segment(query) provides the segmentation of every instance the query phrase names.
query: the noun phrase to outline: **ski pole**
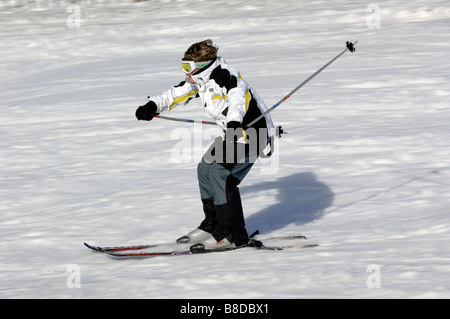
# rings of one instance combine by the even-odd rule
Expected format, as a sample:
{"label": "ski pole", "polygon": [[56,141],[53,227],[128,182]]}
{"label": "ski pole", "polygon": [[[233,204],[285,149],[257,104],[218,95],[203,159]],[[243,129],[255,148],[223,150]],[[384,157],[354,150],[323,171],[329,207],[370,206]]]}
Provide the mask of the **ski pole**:
{"label": "ski pole", "polygon": [[285,96],[278,102],[259,116],[252,121],[246,126],[247,128],[252,126],[252,125],[258,121],[263,117],[272,111],[285,101],[302,87],[315,77],[317,75],[321,72],[333,62],[341,56],[348,50],[351,52],[355,51],[354,45],[358,43],[358,41],[357,40],[354,44],[350,42],[346,42],[346,49],[345,49],[335,57],[319,69],[300,84],[293,90]]}
{"label": "ski pole", "polygon": [[210,125],[217,125],[216,123],[211,121],[195,120],[179,118],[176,118],[159,115],[155,115],[154,117],[162,119],[176,121],[183,122],[194,123]]}

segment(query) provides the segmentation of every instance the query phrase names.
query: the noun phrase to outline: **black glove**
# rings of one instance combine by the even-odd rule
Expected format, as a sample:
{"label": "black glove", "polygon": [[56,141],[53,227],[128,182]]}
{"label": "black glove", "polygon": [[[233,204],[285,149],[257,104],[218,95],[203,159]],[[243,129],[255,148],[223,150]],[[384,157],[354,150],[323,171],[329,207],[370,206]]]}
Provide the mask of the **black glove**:
{"label": "black glove", "polygon": [[228,169],[234,167],[237,163],[245,154],[245,145],[237,142],[239,137],[243,136],[243,129],[241,123],[235,121],[231,121],[227,123],[227,128],[225,138],[223,142],[223,161],[221,165]]}
{"label": "black glove", "polygon": [[227,124],[227,129],[225,139],[220,138],[222,137],[217,137],[214,142],[205,154],[204,159],[208,162],[215,162],[218,164],[231,171],[236,165],[241,158],[246,154],[247,150],[246,145],[237,142],[238,137],[243,135],[241,135],[243,131],[242,126],[239,122],[233,121]]}
{"label": "black glove", "polygon": [[242,134],[242,124],[236,121],[231,121],[227,123],[227,128],[225,141],[228,143],[234,143],[237,141],[239,133],[240,134]]}
{"label": "black glove", "polygon": [[138,120],[142,120],[151,121],[155,115],[160,114],[155,112],[157,112],[157,108],[156,103],[150,100],[147,104],[144,105],[139,107],[136,111],[136,117]]}

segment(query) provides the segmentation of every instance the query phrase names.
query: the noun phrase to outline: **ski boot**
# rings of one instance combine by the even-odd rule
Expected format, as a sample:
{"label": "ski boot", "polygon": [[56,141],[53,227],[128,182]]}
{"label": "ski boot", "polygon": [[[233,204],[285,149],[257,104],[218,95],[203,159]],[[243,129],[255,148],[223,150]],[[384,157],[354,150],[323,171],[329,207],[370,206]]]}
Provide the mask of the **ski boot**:
{"label": "ski boot", "polygon": [[177,243],[193,243],[193,244],[201,242],[205,240],[210,237],[211,237],[211,234],[199,228],[197,228],[188,233],[188,234],[181,237],[176,240]]}
{"label": "ski boot", "polygon": [[202,241],[190,247],[190,250],[223,250],[232,249],[236,248],[236,246],[231,237],[232,236],[227,236],[227,237],[219,241],[218,241],[210,234],[209,233],[209,237]]}

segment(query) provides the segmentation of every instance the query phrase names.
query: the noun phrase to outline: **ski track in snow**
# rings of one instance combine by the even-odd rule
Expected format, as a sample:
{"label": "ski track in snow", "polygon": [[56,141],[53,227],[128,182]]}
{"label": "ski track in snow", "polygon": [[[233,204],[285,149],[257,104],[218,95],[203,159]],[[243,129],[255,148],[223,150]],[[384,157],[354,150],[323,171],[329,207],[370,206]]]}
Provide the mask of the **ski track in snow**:
{"label": "ski track in snow", "polygon": [[[244,1],[155,1],[136,3],[81,2],[81,28],[71,29],[66,26],[67,5],[0,7],[1,78],[0,155],[0,298],[271,298],[450,298],[450,254],[450,125],[449,53],[450,11],[447,1],[378,1],[380,28],[369,28],[368,20],[373,13],[363,1]],[[278,140],[276,157],[257,163],[241,186],[248,231],[260,229],[263,236],[301,232],[320,247],[279,251],[236,251],[218,254],[117,261],[85,249],[83,241],[102,246],[169,242],[195,227],[202,217],[196,178],[196,164],[218,129],[156,119],[149,123],[135,121],[134,110],[147,101],[147,95],[157,94],[184,79],[178,61],[191,43],[211,37],[220,47],[220,54],[240,71],[270,106],[341,51],[346,41],[359,41],[354,54],[347,52],[272,113],[273,119],[289,133]],[[189,108],[174,110],[170,116],[203,119],[199,102],[192,101]],[[81,288],[70,288],[70,266],[79,266]],[[379,288],[369,288],[373,266],[379,269]]]}

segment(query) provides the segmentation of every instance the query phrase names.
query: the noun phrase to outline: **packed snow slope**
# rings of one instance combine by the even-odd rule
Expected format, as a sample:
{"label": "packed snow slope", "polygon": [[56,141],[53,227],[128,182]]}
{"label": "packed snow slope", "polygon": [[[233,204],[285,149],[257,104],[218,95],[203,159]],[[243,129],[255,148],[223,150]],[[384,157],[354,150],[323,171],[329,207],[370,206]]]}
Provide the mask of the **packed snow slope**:
{"label": "packed snow slope", "polygon": [[[78,1],[74,7],[63,1],[31,2],[3,1],[0,10],[0,106],[0,298],[450,298],[450,58],[450,11],[447,0],[378,1],[370,6],[368,1],[260,1],[153,1],[121,4],[116,1]],[[233,65],[271,106],[345,48],[345,41],[358,41],[355,53],[347,52],[273,112],[273,120],[289,133],[277,141],[275,156],[257,163],[240,187],[249,232],[259,228],[262,238],[282,234],[301,233],[320,246],[308,249],[294,248],[278,252],[246,250],[215,254],[118,261],[86,250],[82,242],[105,245],[171,242],[197,226],[203,217],[196,178],[196,164],[219,130],[214,127],[156,119],[150,122],[137,122],[133,112],[153,94],[158,94],[184,79],[179,60],[190,44],[211,37],[219,47],[220,55]],[[167,115],[205,120],[199,101],[193,101],[185,108],[176,109]]]}

